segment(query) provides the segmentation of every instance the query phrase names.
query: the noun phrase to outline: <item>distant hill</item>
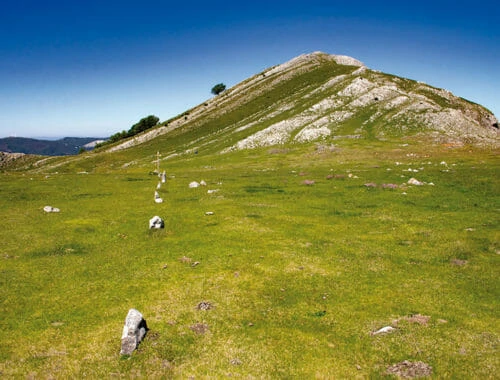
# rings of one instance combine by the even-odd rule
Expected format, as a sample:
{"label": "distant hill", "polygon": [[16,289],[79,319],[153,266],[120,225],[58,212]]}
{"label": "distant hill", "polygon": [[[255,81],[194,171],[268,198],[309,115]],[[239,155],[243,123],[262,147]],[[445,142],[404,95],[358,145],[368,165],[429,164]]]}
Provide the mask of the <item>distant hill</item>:
{"label": "distant hill", "polygon": [[57,140],[44,140],[19,137],[8,137],[0,139],[0,151],[10,153],[21,153],[38,155],[53,156],[75,155],[83,148],[89,150],[95,146],[96,142],[103,141],[103,139],[92,137],[85,137],[81,138],[77,137],[67,137]]}

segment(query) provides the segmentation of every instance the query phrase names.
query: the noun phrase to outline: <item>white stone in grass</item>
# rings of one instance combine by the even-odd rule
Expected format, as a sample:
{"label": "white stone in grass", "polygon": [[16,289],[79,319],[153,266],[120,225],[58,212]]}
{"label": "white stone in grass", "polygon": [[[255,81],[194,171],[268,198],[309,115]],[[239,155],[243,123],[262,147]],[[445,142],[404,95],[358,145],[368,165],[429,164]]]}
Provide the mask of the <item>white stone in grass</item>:
{"label": "white stone in grass", "polygon": [[59,210],[61,209],[50,206],[46,206],[42,209],[46,212],[49,213],[53,212],[56,213],[61,211]]}
{"label": "white stone in grass", "polygon": [[125,320],[125,326],[124,324],[121,340],[121,348],[120,355],[131,355],[132,353],[143,339],[148,329],[146,322],[142,314],[138,310],[134,309],[130,309]]}
{"label": "white stone in grass", "polygon": [[152,229],[159,229],[164,228],[164,223],[163,219],[158,216],[154,216],[153,218],[149,220],[149,228]]}
{"label": "white stone in grass", "polygon": [[409,179],[407,183],[411,185],[420,186],[424,185],[424,183],[412,177],[412,178]]}
{"label": "white stone in grass", "polygon": [[155,198],[155,203],[159,204],[162,203],[163,203],[163,199],[161,198]]}
{"label": "white stone in grass", "polygon": [[200,186],[200,183],[199,183],[195,181],[194,181],[190,183],[189,184],[189,188],[196,188]]}
{"label": "white stone in grass", "polygon": [[372,332],[371,335],[385,334],[390,333],[396,330],[394,327],[390,326],[385,326],[376,331]]}

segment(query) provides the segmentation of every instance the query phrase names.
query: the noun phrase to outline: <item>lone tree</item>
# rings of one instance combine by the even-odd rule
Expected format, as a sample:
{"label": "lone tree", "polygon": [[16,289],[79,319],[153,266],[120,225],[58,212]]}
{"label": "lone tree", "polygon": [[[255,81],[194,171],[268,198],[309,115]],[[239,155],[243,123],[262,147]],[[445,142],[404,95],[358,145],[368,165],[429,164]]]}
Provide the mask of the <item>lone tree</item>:
{"label": "lone tree", "polygon": [[211,90],[211,93],[215,95],[218,95],[226,89],[226,88],[225,84],[221,83],[217,83]]}

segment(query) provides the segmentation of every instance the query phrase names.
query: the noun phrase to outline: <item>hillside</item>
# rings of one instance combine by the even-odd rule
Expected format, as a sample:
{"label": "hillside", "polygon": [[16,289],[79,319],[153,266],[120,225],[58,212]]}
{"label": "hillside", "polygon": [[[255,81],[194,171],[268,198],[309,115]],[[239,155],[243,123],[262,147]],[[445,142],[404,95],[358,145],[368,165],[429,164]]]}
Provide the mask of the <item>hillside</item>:
{"label": "hillside", "polygon": [[[19,153],[50,156],[75,155],[79,152],[81,148],[90,149],[94,147],[94,142],[99,140],[98,138],[88,137],[84,138],[72,137],[67,137],[56,140],[47,140],[17,137],[0,138],[0,152],[11,153]],[[87,143],[92,145],[87,147]]]}
{"label": "hillside", "polygon": [[493,114],[483,107],[456,96],[448,91],[432,87],[423,83],[371,70],[353,58],[316,52],[298,57],[290,61],[264,71],[200,105],[167,122],[163,126],[134,139],[112,147],[109,151],[116,151],[179,129],[174,135],[185,134],[194,138],[186,140],[185,150],[214,149],[224,152],[231,150],[275,145],[291,142],[304,142],[350,138],[380,139],[421,134],[431,135],[436,142],[490,146],[499,146],[498,121]]}
{"label": "hillside", "polygon": [[[0,314],[0,377],[5,378],[118,378],[179,379],[191,378],[330,379],[416,377],[471,379],[495,379],[498,373],[500,248],[499,147],[495,117],[482,107],[420,83],[369,70],[353,58],[313,53],[269,69],[142,134],[77,155],[48,157],[0,153],[0,221]],[[120,354],[125,318],[131,307],[140,311],[148,323],[145,338],[131,354]],[[164,228],[150,229],[150,221],[161,217]]]}

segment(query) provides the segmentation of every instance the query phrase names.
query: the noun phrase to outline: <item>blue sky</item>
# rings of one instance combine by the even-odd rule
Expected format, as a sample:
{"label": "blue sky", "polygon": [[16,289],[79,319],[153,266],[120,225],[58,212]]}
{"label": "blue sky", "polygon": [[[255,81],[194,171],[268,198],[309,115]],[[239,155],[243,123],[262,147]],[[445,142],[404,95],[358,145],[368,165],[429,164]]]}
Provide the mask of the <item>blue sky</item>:
{"label": "blue sky", "polygon": [[104,137],[129,128],[141,118],[154,113],[162,121],[179,114],[211,97],[210,89],[220,81],[230,87],[268,67],[284,62],[298,55],[317,51],[354,56],[373,69],[422,81],[483,105],[500,118],[500,97],[498,93],[500,82],[500,5],[484,1],[469,2],[440,0],[400,1],[255,1],[248,2],[207,0],[203,1],[72,1],[39,1],[11,0],[3,3],[0,15],[0,136],[45,137],[86,136]]}

